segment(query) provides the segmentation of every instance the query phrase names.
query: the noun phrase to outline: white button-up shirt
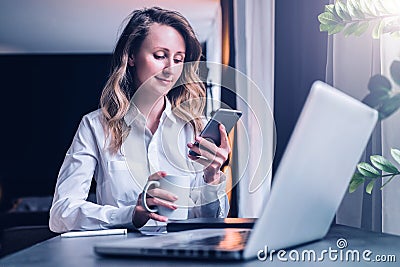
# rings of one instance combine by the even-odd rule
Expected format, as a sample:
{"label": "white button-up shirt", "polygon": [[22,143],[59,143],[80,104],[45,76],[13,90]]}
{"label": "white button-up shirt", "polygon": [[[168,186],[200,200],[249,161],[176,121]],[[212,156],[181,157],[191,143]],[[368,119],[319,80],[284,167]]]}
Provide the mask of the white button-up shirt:
{"label": "white button-up shirt", "polygon": [[[225,192],[225,182],[218,185],[211,185],[204,183],[202,167],[187,157],[188,149],[186,144],[194,140],[193,130],[190,124],[186,123],[172,113],[170,103],[166,100],[166,107],[161,117],[158,129],[153,135],[146,126],[144,117],[132,103],[124,120],[130,128],[130,132],[121,149],[117,153],[111,154],[108,149],[109,139],[105,134],[101,110],[97,110],[84,116],[80,124],[62,165],[58,177],[51,209],[49,224],[51,230],[55,232],[64,232],[72,230],[82,230],[101,229],[122,226],[132,226],[132,214],[139,195],[142,191],[149,175],[157,171],[164,171],[168,174],[182,174],[189,175],[191,180],[191,207],[189,211],[189,218],[198,217],[225,217],[228,212],[229,206]],[[97,181],[96,194],[97,203],[86,201],[93,178]],[[148,225],[155,222],[150,220]]]}

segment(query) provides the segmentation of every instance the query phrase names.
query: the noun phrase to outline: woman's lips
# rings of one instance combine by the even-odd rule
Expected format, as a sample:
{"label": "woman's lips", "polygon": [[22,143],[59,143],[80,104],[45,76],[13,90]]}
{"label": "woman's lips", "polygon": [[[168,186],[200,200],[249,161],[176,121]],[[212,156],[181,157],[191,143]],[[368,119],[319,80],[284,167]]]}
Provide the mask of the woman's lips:
{"label": "woman's lips", "polygon": [[159,77],[156,76],[155,78],[162,82],[167,84],[172,83],[172,79],[167,79]]}

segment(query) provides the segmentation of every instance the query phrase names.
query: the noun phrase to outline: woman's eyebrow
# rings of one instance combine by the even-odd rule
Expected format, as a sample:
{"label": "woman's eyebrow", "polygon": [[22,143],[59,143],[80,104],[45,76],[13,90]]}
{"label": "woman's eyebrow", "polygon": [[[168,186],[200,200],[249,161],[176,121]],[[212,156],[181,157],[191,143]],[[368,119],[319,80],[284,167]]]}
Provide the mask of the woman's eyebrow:
{"label": "woman's eyebrow", "polygon": [[[163,50],[167,52],[171,52],[169,51],[171,50],[165,47],[161,47],[157,46],[153,48],[155,49],[159,49]],[[176,54],[180,53],[178,54],[184,54],[185,56],[185,51],[177,51]]]}

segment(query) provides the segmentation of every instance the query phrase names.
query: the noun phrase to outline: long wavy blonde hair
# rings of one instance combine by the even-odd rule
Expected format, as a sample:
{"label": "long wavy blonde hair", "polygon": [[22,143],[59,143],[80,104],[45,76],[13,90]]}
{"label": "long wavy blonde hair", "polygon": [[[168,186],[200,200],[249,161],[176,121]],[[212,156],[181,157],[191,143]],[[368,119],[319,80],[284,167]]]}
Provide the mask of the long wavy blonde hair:
{"label": "long wavy blonde hair", "polygon": [[203,126],[201,116],[203,112],[205,104],[205,90],[203,85],[198,76],[198,62],[202,54],[201,46],[192,28],[189,23],[179,12],[167,10],[157,7],[134,10],[127,19],[129,19],[114,49],[110,75],[102,92],[100,102],[102,113],[104,116],[104,123],[107,136],[110,136],[109,150],[113,153],[118,151],[129,132],[129,129],[125,123],[124,118],[129,109],[131,98],[137,90],[133,76],[135,69],[129,66],[128,61],[129,56],[138,52],[143,41],[146,37],[149,31],[150,26],[156,23],[173,27],[181,34],[184,39],[186,47],[184,62],[192,62],[189,64],[185,64],[181,75],[174,88],[170,90],[167,96],[171,103],[174,114],[192,124],[195,133],[199,132]]}

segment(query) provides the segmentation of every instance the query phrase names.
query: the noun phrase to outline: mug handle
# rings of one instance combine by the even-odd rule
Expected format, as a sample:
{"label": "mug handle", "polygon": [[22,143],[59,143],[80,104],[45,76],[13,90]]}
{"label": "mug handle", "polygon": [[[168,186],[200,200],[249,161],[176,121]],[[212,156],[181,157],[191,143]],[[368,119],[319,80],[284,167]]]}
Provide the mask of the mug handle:
{"label": "mug handle", "polygon": [[149,181],[145,186],[143,190],[141,200],[142,200],[142,204],[146,211],[152,213],[154,213],[158,211],[158,209],[157,208],[153,209],[150,209],[147,204],[146,199],[147,192],[150,186],[154,184],[157,187],[161,186],[159,181]]}

